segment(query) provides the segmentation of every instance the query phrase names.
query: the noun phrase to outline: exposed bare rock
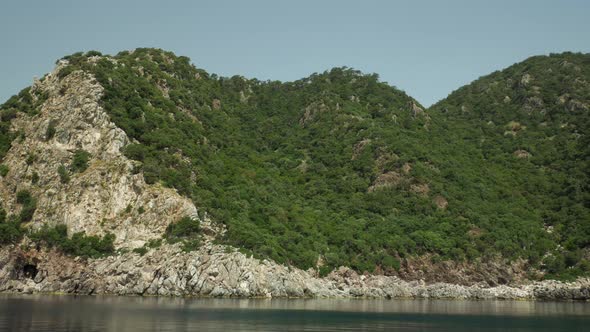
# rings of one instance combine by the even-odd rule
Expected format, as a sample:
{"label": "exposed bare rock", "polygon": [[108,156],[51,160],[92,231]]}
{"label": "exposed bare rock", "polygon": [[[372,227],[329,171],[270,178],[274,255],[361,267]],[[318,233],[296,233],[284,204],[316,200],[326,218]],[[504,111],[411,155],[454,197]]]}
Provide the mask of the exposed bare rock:
{"label": "exposed bare rock", "polygon": [[441,195],[436,195],[433,199],[433,203],[440,209],[446,209],[448,205],[448,202],[446,198]]}
{"label": "exposed bare rock", "polygon": [[318,114],[328,111],[329,109],[327,105],[320,101],[318,102],[314,102],[309,105],[304,109],[304,113],[302,117],[300,118],[299,122],[301,126],[305,126],[308,122],[312,121]]}
{"label": "exposed bare rock", "polygon": [[514,151],[513,155],[517,158],[523,159],[527,159],[531,157],[531,153],[525,150],[517,150],[515,151]]}
{"label": "exposed bare rock", "polygon": [[221,108],[221,101],[218,99],[213,99],[212,104],[212,108],[216,110],[217,110]]}
{"label": "exposed bare rock", "polygon": [[424,109],[419,106],[413,101],[412,100],[410,107],[413,117],[418,117],[416,116],[424,115],[425,113]]}
{"label": "exposed bare rock", "polygon": [[[65,223],[70,233],[83,231],[92,235],[101,235],[109,231],[116,235],[115,246],[133,248],[141,246],[147,241],[161,237],[169,223],[188,215],[196,215],[197,210],[191,201],[178,195],[175,190],[145,183],[142,173],[134,174],[135,163],[121,154],[120,149],[130,142],[123,130],[115,126],[98,102],[104,90],[92,77],[80,71],[72,73],[63,79],[58,79],[57,74],[59,67],[43,81],[32,88],[47,93],[48,98],[37,115],[33,116],[22,114],[12,122],[13,130],[24,133],[24,140],[15,140],[4,161],[11,171],[0,183],[0,197],[8,213],[17,213],[18,207],[15,201],[15,192],[27,188],[37,200],[37,209],[31,223],[31,227],[39,227],[43,224]],[[70,165],[73,153],[80,148],[90,153],[89,167],[83,173],[72,173],[69,183],[62,183],[57,171],[60,165]],[[45,135],[50,122],[55,125],[55,135],[49,139]],[[30,180],[33,171],[39,175],[39,182],[33,185]],[[25,157],[30,154],[36,155],[34,162],[27,165]]]}
{"label": "exposed bare rock", "polygon": [[418,184],[414,184],[410,185],[410,192],[424,197],[428,196],[429,192],[430,192],[430,188],[428,184],[420,183],[416,183]]}
{"label": "exposed bare rock", "polygon": [[399,160],[399,156],[397,154],[387,151],[387,149],[381,148],[379,150],[377,160],[376,158],[375,163],[378,169],[383,173],[389,165],[398,160]]}
{"label": "exposed bare rock", "polygon": [[169,98],[169,93],[170,89],[169,88],[166,80],[164,79],[158,79],[157,83],[156,81],[156,86],[162,93],[162,94],[165,98]]}
{"label": "exposed bare rock", "polygon": [[517,136],[516,135],[521,131],[526,130],[526,126],[521,125],[519,122],[514,121],[510,121],[506,126],[506,127],[508,130],[504,132],[505,137],[507,135]]}
{"label": "exposed bare rock", "polygon": [[530,74],[526,73],[521,77],[520,83],[519,81],[521,87],[525,87],[531,82],[533,78]]}
{"label": "exposed bare rock", "polygon": [[354,160],[364,151],[365,147],[371,143],[371,139],[367,139],[365,138],[354,145],[352,153],[352,158],[350,159]]}
{"label": "exposed bare rock", "polygon": [[557,104],[562,105],[566,104],[566,103],[570,98],[569,94],[565,93],[567,94],[560,95],[557,99]]}
{"label": "exposed bare rock", "polygon": [[373,183],[368,189],[368,192],[372,192],[376,190],[393,187],[400,185],[404,179],[402,175],[395,171],[389,171],[378,176]]}
{"label": "exposed bare rock", "polygon": [[524,112],[531,113],[535,111],[542,111],[544,104],[543,100],[539,97],[538,96],[534,96],[526,99],[525,104],[523,108]]}
{"label": "exposed bare rock", "polygon": [[412,167],[411,164],[406,162],[402,167],[402,171],[405,175],[409,175],[411,171]]}
{"label": "exposed bare rock", "polygon": [[[164,245],[141,256],[133,252],[106,258],[85,260],[64,256],[54,251],[24,251],[17,247],[0,249],[0,292],[134,295],[229,297],[319,297],[398,298],[506,299],[540,299],[585,300],[590,298],[590,279],[583,279],[570,283],[548,281],[508,285],[514,281],[499,277],[496,285],[480,283],[465,286],[440,282],[426,282],[422,280],[407,282],[395,276],[371,275],[360,275],[349,268],[341,267],[324,278],[320,278],[299,269],[249,257],[231,248],[209,244],[197,251],[185,253],[177,246]],[[458,267],[450,264],[443,273],[457,274],[452,271]]]}

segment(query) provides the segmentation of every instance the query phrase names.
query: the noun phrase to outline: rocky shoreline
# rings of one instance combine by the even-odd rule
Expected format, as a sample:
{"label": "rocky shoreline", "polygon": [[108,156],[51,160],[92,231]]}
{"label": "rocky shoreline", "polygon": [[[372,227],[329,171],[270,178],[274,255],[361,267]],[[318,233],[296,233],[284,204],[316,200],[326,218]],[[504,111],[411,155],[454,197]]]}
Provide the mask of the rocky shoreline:
{"label": "rocky shoreline", "polygon": [[267,298],[381,298],[386,299],[409,298],[454,299],[552,300],[577,300],[586,301],[590,299],[590,279],[580,279],[574,282],[544,281],[515,285],[503,285],[492,287],[481,283],[467,286],[445,283],[426,283],[422,281],[406,281],[397,277],[377,275],[360,275],[344,266],[322,278],[316,276],[311,272],[247,256],[234,249],[219,245],[207,244],[197,251],[185,253],[176,245],[166,245],[152,250],[142,256],[131,252],[105,258],[88,260],[65,256],[56,251],[32,250],[25,251],[18,247],[0,249],[0,292],[21,293],[47,293],[164,296]]}

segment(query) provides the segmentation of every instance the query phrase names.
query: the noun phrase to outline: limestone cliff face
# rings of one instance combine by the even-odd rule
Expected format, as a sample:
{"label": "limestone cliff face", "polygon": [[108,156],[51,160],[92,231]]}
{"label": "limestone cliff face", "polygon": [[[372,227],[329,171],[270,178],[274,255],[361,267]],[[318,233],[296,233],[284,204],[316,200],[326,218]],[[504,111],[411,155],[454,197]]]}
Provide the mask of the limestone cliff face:
{"label": "limestone cliff face", "polygon": [[[66,64],[62,63],[42,81],[36,81],[31,90],[33,96],[45,93],[48,97],[36,115],[32,116],[21,114],[12,122],[13,130],[22,134],[14,142],[3,162],[10,170],[0,183],[0,196],[8,213],[17,213],[19,208],[15,201],[16,191],[28,189],[37,200],[37,209],[31,223],[31,227],[39,227],[44,223],[52,224],[65,223],[70,234],[82,231],[92,235],[101,235],[107,232],[115,234],[117,247],[133,248],[142,246],[146,241],[161,237],[169,223],[188,215],[196,216],[197,210],[191,201],[177,194],[174,190],[158,185],[147,185],[141,173],[135,174],[133,162],[122,155],[120,149],[130,143],[125,132],[113,124],[99,103],[103,89],[92,76],[79,70],[61,79],[56,73]],[[81,149],[90,153],[89,167],[81,173],[72,173],[69,182],[63,184],[57,171],[60,165],[70,166],[74,152]],[[55,134],[47,137],[49,123],[55,127]],[[39,179],[34,185],[31,179],[36,172]]]}

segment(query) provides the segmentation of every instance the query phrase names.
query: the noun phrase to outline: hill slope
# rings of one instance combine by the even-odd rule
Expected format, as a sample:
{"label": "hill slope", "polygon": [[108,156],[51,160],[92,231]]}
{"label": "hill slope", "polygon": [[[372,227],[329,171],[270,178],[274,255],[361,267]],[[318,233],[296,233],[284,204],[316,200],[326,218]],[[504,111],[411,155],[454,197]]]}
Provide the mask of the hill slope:
{"label": "hill slope", "polygon": [[[527,216],[516,217],[518,212],[505,209],[492,210],[487,215],[506,215],[506,222],[518,222],[529,221],[543,227],[549,233],[547,250],[553,255],[545,258],[545,269],[552,273],[578,274],[588,270],[587,251],[590,241],[590,137],[590,55],[565,53],[533,57],[504,70],[493,73],[457,90],[431,108],[431,112],[442,112],[441,117],[453,133],[459,132],[467,139],[475,144],[481,161],[487,165],[489,176],[498,176],[497,185],[509,184],[505,197],[491,196],[488,200],[501,202],[520,201],[519,211]],[[506,243],[508,251],[517,250]],[[542,249],[536,255],[544,256]]]}
{"label": "hill slope", "polygon": [[[293,82],[262,82],[241,77],[221,78],[191,66],[188,58],[155,49],[139,49],[109,57],[93,52],[72,55],[61,60],[56,79],[65,80],[82,72],[91,75],[104,90],[99,102],[112,121],[130,139],[121,152],[135,162],[132,172],[143,175],[147,186],[161,184],[192,200],[202,213],[228,229],[218,240],[264,257],[303,268],[317,268],[322,274],[343,265],[362,271],[438,279],[460,267],[466,281],[482,281],[481,272],[494,265],[535,278],[547,272],[553,277],[572,277],[589,273],[587,251],[589,234],[588,175],[588,55],[571,54],[537,57],[473,82],[427,110],[405,93],[379,81],[377,75],[365,75],[347,68],[337,68]],[[42,90],[26,89],[3,105],[0,150],[2,158],[19,135],[10,126],[19,113],[34,118],[47,97]],[[495,277],[493,282],[506,283],[512,276]],[[9,214],[16,214],[20,206],[10,203]],[[136,210],[137,221],[141,222],[141,213]]]}

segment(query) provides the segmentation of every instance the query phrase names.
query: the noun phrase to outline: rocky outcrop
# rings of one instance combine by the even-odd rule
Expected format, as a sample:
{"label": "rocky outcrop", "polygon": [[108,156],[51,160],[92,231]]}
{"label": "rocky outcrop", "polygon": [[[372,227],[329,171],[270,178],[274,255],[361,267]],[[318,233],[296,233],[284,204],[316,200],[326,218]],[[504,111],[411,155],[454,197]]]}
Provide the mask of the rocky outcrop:
{"label": "rocky outcrop", "polygon": [[514,150],[513,154],[516,158],[523,159],[527,159],[531,158],[531,153],[525,150],[520,149],[515,151]]}
{"label": "rocky outcrop", "polygon": [[[136,165],[122,154],[121,149],[131,142],[125,132],[114,124],[99,103],[104,90],[93,77],[81,71],[76,71],[61,79],[58,74],[66,63],[62,63],[42,81],[36,81],[31,90],[33,96],[44,94],[48,97],[37,114],[33,116],[21,113],[12,122],[12,130],[21,133],[21,138],[14,141],[3,162],[10,170],[0,183],[0,199],[7,212],[17,214],[19,209],[15,193],[20,190],[29,190],[37,201],[37,209],[29,227],[37,228],[44,224],[66,224],[70,233],[83,231],[92,235],[102,235],[109,231],[116,235],[116,247],[134,248],[139,247],[151,239],[160,238],[169,224],[187,215],[197,216],[197,210],[191,201],[177,194],[175,190],[158,185],[147,185],[142,173],[134,171]],[[82,149],[90,154],[88,168],[82,172],[71,172],[69,181],[63,181],[58,174],[58,170],[62,165],[69,169],[74,152]],[[54,133],[49,134],[48,126],[54,127]],[[31,181],[35,173],[39,181]]]}
{"label": "rocky outcrop", "polygon": [[465,299],[532,299],[585,300],[590,299],[590,279],[583,279],[570,283],[551,281],[537,282],[516,286],[478,284],[465,286],[443,283],[426,283],[422,280],[408,282],[394,276],[360,275],[344,266],[323,278],[315,277],[312,273],[276,263],[247,256],[232,248],[208,243],[197,251],[185,253],[176,245],[167,245],[151,250],[143,256],[136,253],[126,253],[116,256],[87,260],[65,256],[55,251],[24,251],[18,247],[0,249],[0,291],[6,292],[141,295],[223,297],[320,297],[389,298],[442,298]]}

